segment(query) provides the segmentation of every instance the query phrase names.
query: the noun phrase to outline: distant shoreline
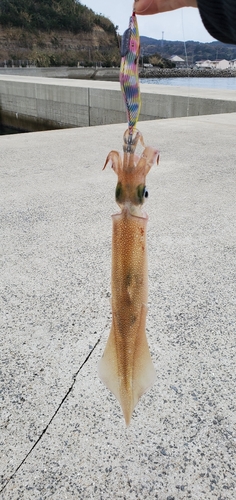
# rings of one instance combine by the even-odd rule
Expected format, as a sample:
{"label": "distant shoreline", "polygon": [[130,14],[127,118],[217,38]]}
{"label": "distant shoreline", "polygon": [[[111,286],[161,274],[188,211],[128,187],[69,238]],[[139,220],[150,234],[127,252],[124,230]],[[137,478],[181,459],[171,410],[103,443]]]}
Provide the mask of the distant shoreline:
{"label": "distant shoreline", "polygon": [[228,69],[224,70],[208,69],[203,69],[173,68],[169,69],[165,68],[161,69],[162,68],[156,68],[145,68],[140,69],[139,74],[139,78],[184,78],[182,77],[207,78],[232,77],[236,77],[236,70],[230,70]]}
{"label": "distant shoreline", "polygon": [[[82,67],[65,67],[40,67],[18,68],[19,67],[11,68],[0,68],[0,75],[36,76],[56,78],[83,79],[87,80],[110,81],[119,81],[119,74],[120,70],[118,67],[112,68],[100,68],[92,67],[88,68]],[[236,70],[197,69],[177,68],[158,68],[154,67],[152,68],[139,68],[139,74],[140,78],[145,78],[149,79],[154,78],[185,78],[187,77],[202,78],[236,77]]]}

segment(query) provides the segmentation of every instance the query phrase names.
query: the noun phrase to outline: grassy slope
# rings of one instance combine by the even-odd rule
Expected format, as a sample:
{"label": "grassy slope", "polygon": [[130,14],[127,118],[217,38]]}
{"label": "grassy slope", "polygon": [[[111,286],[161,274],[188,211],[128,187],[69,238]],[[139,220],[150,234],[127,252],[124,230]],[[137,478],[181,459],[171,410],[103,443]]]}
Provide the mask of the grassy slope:
{"label": "grassy slope", "polygon": [[100,61],[104,64],[119,64],[119,54],[116,30],[111,21],[102,16],[95,15],[92,10],[77,3],[73,0],[42,0],[38,1],[26,0],[10,0],[0,2],[0,61],[11,60],[24,60],[35,61],[39,66],[58,65],[75,65],[79,61],[90,63]]}

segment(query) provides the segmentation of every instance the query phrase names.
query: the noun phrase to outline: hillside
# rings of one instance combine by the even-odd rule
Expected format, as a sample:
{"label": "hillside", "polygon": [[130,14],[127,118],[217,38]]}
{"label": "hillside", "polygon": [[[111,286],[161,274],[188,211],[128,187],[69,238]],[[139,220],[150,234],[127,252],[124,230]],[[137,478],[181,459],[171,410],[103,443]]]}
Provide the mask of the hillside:
{"label": "hillside", "polygon": [[[234,45],[225,44],[216,41],[208,43],[204,43],[193,41],[186,41],[186,48],[189,66],[197,61],[209,59],[211,60],[222,59],[236,59],[236,46]],[[173,55],[177,55],[185,59],[185,49],[184,42],[178,41],[157,40],[149,37],[140,36],[142,51],[143,56],[149,56],[158,52],[163,57],[168,58]]]}
{"label": "hillside", "polygon": [[[95,65],[112,66],[120,66],[119,40],[117,29],[111,21],[102,15],[98,15],[77,0],[0,0],[0,65],[19,65],[19,60],[22,65],[34,63],[38,66],[76,66],[78,62],[85,66]],[[157,40],[152,38],[141,36],[141,50],[142,62],[147,63],[149,62],[160,67],[167,67],[171,64],[166,60],[173,55],[185,58],[184,42],[176,41]],[[186,45],[189,66],[202,59],[236,59],[236,46],[224,44],[220,42],[202,43],[187,40]]]}
{"label": "hillside", "polygon": [[35,62],[39,66],[77,65],[79,61],[85,65],[100,63],[107,66],[119,64],[120,60],[116,28],[110,20],[103,16],[97,15],[90,9],[75,0],[0,0],[0,62],[23,61]]}

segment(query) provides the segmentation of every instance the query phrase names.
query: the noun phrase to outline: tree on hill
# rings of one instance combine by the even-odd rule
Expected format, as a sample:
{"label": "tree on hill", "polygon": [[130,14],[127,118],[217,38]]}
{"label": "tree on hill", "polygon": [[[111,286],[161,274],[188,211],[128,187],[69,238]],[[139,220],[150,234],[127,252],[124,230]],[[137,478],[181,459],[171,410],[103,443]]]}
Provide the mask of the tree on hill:
{"label": "tree on hill", "polygon": [[151,56],[147,58],[149,60],[147,62],[151,64],[155,67],[164,68],[172,68],[176,65],[169,60],[162,57],[161,56],[159,53],[156,53]]}
{"label": "tree on hill", "polygon": [[44,31],[59,30],[70,31],[74,33],[78,33],[82,31],[90,33],[95,25],[99,25],[107,32],[116,34],[116,29],[112,22],[102,16],[98,16],[90,9],[83,5],[79,1],[73,0],[0,0],[0,24],[4,26],[11,26],[23,28],[29,31],[39,30]]}

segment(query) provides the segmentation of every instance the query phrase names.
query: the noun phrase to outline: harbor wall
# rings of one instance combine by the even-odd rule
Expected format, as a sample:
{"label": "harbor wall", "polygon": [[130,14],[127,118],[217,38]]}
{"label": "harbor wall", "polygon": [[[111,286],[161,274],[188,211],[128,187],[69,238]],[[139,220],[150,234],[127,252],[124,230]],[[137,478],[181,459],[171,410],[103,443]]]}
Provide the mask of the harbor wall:
{"label": "harbor wall", "polygon": [[[72,80],[40,77],[12,76],[0,76],[0,124],[31,131],[57,128],[84,127],[96,125],[123,123],[127,121],[125,108],[118,82],[103,82],[83,80]],[[142,101],[140,120],[151,120],[189,116],[193,116],[236,112],[236,91],[215,91],[204,89],[194,89],[149,85],[141,85]]]}
{"label": "harbor wall", "polygon": [[[120,69],[117,67],[108,68],[96,67],[70,67],[66,66],[56,67],[34,67],[36,66],[22,67],[0,67],[0,75],[37,76],[41,77],[56,78],[78,79],[82,79],[106,81],[119,81],[119,77]],[[230,68],[223,70],[220,69],[204,68],[199,69],[195,68],[163,68],[153,67],[149,68],[139,67],[139,77],[151,79],[156,78],[160,79],[165,78],[204,78],[236,78],[236,68]],[[178,86],[178,81],[175,82]]]}

